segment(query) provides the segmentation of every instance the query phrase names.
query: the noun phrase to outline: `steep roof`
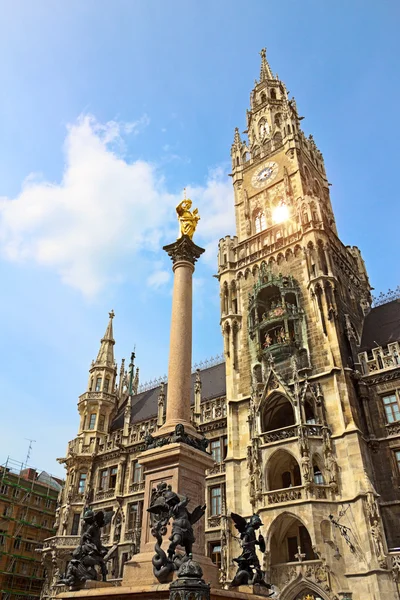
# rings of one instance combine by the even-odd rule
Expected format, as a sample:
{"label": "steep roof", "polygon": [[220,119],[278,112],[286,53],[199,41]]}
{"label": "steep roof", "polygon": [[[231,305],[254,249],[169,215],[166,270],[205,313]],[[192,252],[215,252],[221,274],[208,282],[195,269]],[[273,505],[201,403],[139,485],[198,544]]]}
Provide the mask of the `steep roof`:
{"label": "steep roof", "polygon": [[[221,363],[200,371],[200,375],[202,387],[201,397],[203,401],[226,395],[226,386],[225,363]],[[157,415],[158,407],[158,398],[160,391],[160,386],[159,386],[137,394],[132,397],[132,413],[131,422],[134,423],[149,419]],[[126,406],[127,399],[119,409],[118,414],[114,420],[111,427],[111,431],[123,428],[124,418],[124,410]],[[191,380],[191,404],[194,404],[194,393],[195,373],[193,373]],[[165,389],[166,399],[168,399],[168,385],[166,384]]]}
{"label": "steep roof", "polygon": [[364,321],[360,351],[365,351],[377,346],[384,346],[391,342],[400,341],[400,300],[397,299],[373,308],[367,316]]}

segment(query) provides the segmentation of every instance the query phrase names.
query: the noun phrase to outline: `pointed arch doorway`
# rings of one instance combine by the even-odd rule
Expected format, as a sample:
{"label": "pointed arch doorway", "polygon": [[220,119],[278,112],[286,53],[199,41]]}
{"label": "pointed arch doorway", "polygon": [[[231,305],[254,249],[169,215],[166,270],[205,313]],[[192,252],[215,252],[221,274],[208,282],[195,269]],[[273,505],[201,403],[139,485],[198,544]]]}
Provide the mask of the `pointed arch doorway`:
{"label": "pointed arch doorway", "polygon": [[331,600],[331,593],[324,590],[314,582],[302,577],[293,581],[285,588],[283,588],[280,596],[280,600]]}
{"label": "pointed arch doorway", "polygon": [[325,596],[324,598],[314,591],[309,589],[306,589],[301,592],[292,599],[295,600],[325,600]]}
{"label": "pointed arch doorway", "polygon": [[294,586],[292,585],[289,586],[290,590],[286,590],[281,596],[282,600],[329,600],[330,597],[328,596],[314,584],[303,580],[304,581],[297,582]]}

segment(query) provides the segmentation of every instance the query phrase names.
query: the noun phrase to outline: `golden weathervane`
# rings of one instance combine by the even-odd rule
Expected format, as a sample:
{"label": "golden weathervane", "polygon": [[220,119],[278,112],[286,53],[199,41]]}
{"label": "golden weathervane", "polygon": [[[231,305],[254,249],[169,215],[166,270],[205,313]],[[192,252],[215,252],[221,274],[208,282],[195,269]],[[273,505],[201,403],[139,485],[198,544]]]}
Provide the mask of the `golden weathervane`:
{"label": "golden weathervane", "polygon": [[200,216],[197,208],[192,211],[190,209],[192,205],[192,201],[186,197],[186,189],[184,189],[184,199],[180,202],[176,208],[176,210],[178,217],[180,229],[180,236],[186,235],[192,240],[198,221],[200,220]]}

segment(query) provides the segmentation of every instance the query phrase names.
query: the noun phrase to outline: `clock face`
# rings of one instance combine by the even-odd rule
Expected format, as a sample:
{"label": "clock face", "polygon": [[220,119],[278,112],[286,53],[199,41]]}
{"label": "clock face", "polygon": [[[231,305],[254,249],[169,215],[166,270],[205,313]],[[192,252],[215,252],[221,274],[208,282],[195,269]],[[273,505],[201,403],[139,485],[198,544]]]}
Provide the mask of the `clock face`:
{"label": "clock face", "polygon": [[255,172],[252,178],[252,186],[258,188],[264,186],[267,182],[272,181],[276,177],[278,170],[278,166],[276,162],[268,162]]}

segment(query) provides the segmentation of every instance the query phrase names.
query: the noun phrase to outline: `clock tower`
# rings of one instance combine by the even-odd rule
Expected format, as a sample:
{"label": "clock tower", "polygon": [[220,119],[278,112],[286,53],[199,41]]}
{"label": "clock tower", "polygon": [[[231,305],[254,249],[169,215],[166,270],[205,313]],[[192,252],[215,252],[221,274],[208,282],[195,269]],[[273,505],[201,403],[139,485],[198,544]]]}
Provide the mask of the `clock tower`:
{"label": "clock tower", "polygon": [[[352,592],[355,600],[366,594],[382,597],[387,585],[377,572],[385,568],[384,541],[378,548],[370,531],[376,521],[382,540],[384,536],[374,489],[369,445],[365,441],[371,421],[368,402],[359,387],[357,350],[365,316],[370,308],[371,298],[368,276],[358,247],[344,245],[338,236],[323,158],[312,136],[306,137],[301,128],[302,117],[282,81],[271,72],[264,48],[261,52],[261,73],[251,93],[244,140],[236,127],[231,153],[236,225],[236,235],[220,239],[218,262],[221,305],[221,321],[226,362],[228,417],[228,453],[226,461],[227,510],[247,516],[256,511],[261,515],[268,544],[265,564],[270,580],[281,588],[301,575],[306,580],[306,570],[295,565],[290,571],[282,564],[323,560],[319,575],[326,583],[318,597],[325,598],[333,574],[343,592]],[[362,549],[366,564],[362,566],[355,547]],[[343,510],[347,516],[342,528]]]}

